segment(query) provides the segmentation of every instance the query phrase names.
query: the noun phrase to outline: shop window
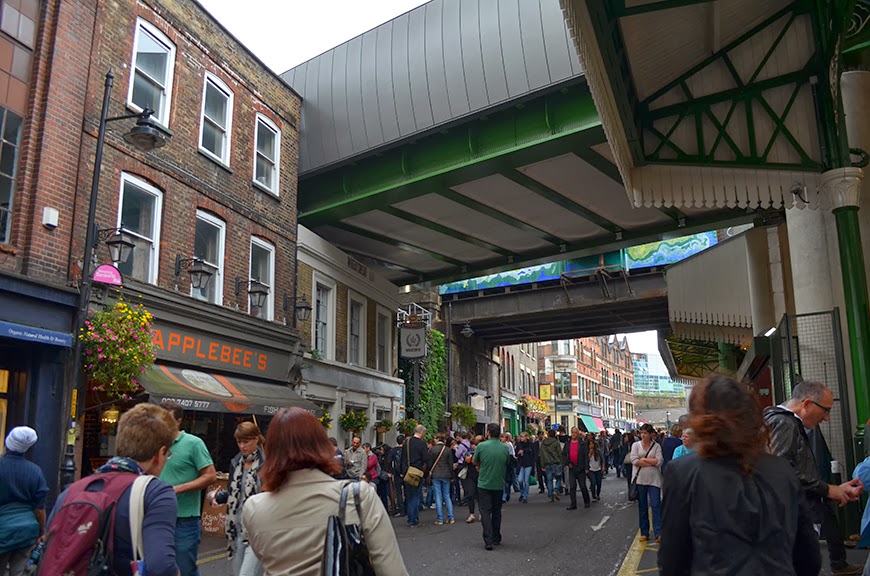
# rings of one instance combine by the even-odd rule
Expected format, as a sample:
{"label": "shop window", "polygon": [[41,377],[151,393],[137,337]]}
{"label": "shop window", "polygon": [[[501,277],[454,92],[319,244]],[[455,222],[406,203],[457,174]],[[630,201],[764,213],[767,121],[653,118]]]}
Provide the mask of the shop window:
{"label": "shop window", "polygon": [[229,165],[232,116],[233,104],[233,92],[219,79],[206,72],[204,85],[200,134],[200,150],[224,165]]}
{"label": "shop window", "polygon": [[314,293],[314,312],[312,316],[314,340],[314,348],[323,358],[334,359],[334,353],[335,327],[334,323],[335,311],[335,299],[336,285],[332,280],[315,273],[313,284],[315,286]]}
{"label": "shop window", "polygon": [[162,203],[162,192],[150,185],[124,172],[122,176],[119,211],[117,225],[133,236],[135,247],[127,261],[118,264],[119,270],[125,275],[138,281],[156,284],[157,280],[159,251],[159,238]]}
{"label": "shop window", "polygon": [[197,211],[194,250],[194,256],[201,259],[210,267],[214,274],[210,279],[206,288],[198,289],[191,288],[191,295],[201,300],[216,304],[221,305],[223,296],[224,260],[224,248],[226,224],[221,220],[203,211]]}
{"label": "shop window", "polygon": [[391,340],[392,334],[391,328],[392,322],[392,315],[385,311],[385,309],[379,307],[377,315],[377,362],[376,369],[382,372],[391,373],[391,356],[392,344]]}
{"label": "shop window", "polygon": [[153,118],[164,126],[168,126],[174,68],[175,46],[167,37],[151,24],[140,19],[137,23],[134,45],[134,53],[131,79],[128,96],[128,105],[138,111],[149,108],[154,111]]}
{"label": "shop window", "polygon": [[0,242],[6,243],[10,241],[16,170],[17,171],[19,143],[22,121],[22,117],[0,106],[0,123],[2,123],[0,142]]}
{"label": "shop window", "polygon": [[256,121],[256,133],[254,183],[275,195],[279,195],[280,146],[281,134],[277,126],[264,116],[258,114]]}
{"label": "shop window", "polygon": [[274,284],[275,270],[275,246],[259,238],[251,237],[250,267],[250,280],[262,284],[268,288],[268,295],[263,306],[255,308],[251,306],[250,297],[248,301],[248,307],[249,313],[259,318],[269,321],[273,320],[274,306],[274,296],[275,288]]}
{"label": "shop window", "polygon": [[349,299],[348,330],[348,363],[364,366],[366,364],[365,349],[366,303],[362,300],[358,299],[354,296],[350,294]]}

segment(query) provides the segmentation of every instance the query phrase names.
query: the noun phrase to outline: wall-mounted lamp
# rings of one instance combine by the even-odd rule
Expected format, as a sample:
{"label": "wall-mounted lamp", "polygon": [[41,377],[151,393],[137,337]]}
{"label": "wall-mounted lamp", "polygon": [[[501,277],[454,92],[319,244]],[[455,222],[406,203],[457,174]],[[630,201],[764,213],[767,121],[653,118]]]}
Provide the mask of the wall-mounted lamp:
{"label": "wall-mounted lamp", "polygon": [[119,228],[98,229],[95,224],[95,248],[101,239],[105,242],[109,249],[111,259],[114,264],[125,263],[129,258],[135,246],[131,235]]}
{"label": "wall-mounted lamp", "polygon": [[192,289],[203,289],[207,288],[210,279],[214,274],[214,267],[207,264],[201,259],[196,257],[186,259],[182,259],[179,253],[177,254],[175,264],[175,276],[179,276],[182,269],[188,270],[191,282]]}
{"label": "wall-mounted lamp", "polygon": [[[259,309],[265,305],[270,292],[269,287],[257,280],[256,278],[247,282],[247,289],[251,307]],[[242,278],[238,277],[235,280],[235,296],[239,295],[245,282]]]}
{"label": "wall-mounted lamp", "polygon": [[110,425],[114,425],[118,422],[120,415],[119,410],[115,406],[111,406],[111,407],[102,413],[101,418],[102,423]]}
{"label": "wall-mounted lamp", "polygon": [[293,303],[297,319],[302,322],[306,322],[310,318],[313,307],[304,296],[298,297],[292,297],[285,293],[283,294],[283,310],[286,312]]}

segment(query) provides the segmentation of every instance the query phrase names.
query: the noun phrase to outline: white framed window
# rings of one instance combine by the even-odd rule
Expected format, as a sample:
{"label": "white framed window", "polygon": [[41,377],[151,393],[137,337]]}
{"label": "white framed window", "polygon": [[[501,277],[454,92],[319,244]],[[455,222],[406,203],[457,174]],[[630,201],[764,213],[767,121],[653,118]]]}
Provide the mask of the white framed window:
{"label": "white framed window", "polygon": [[258,113],[256,119],[255,132],[254,169],[253,182],[258,186],[275,195],[279,195],[280,155],[281,133],[277,126],[269,119],[263,115]]}
{"label": "white framed window", "polygon": [[175,45],[159,30],[147,21],[141,19],[137,21],[133,50],[133,60],[131,68],[131,77],[127,100],[128,106],[140,112],[146,108],[154,110],[152,118],[159,123],[168,127],[175,57]]}
{"label": "white framed window", "polygon": [[376,321],[376,335],[377,339],[376,352],[376,370],[390,374],[392,369],[391,363],[392,359],[392,337],[393,315],[385,308],[378,305]]}
{"label": "white framed window", "polygon": [[248,299],[248,313],[260,318],[269,321],[273,320],[274,315],[275,277],[275,246],[266,241],[252,236],[250,254],[250,281],[260,283],[268,287],[268,295],[263,306],[255,309],[251,306],[250,297]]}
{"label": "white framed window", "polygon": [[312,316],[312,340],[314,349],[325,359],[334,359],[335,339],[335,319],[336,315],[335,306],[336,282],[331,279],[314,272],[312,284],[313,288],[314,308]]}
{"label": "white framed window", "polygon": [[349,364],[354,364],[360,366],[366,366],[366,347],[367,305],[366,299],[354,293],[349,291],[348,296],[348,325],[347,329],[348,339],[347,343],[348,347],[347,360]]}
{"label": "white framed window", "polygon": [[233,93],[225,83],[215,76],[206,71],[203,89],[200,134],[200,150],[224,165],[229,165],[232,124],[233,100]]}
{"label": "white framed window", "polygon": [[117,226],[132,235],[135,246],[126,262],[117,264],[119,269],[125,276],[156,285],[158,273],[160,227],[162,208],[162,192],[146,182],[126,173],[122,173]]}
{"label": "white framed window", "polygon": [[196,210],[196,220],[194,250],[193,256],[200,259],[214,271],[205,289],[195,289],[191,286],[191,296],[212,303],[222,305],[223,299],[224,257],[226,230],[226,222],[204,211]]}

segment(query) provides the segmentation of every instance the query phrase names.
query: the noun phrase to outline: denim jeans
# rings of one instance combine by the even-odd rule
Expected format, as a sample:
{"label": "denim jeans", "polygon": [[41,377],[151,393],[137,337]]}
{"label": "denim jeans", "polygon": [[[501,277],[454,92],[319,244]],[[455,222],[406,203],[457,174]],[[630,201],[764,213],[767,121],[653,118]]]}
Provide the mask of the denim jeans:
{"label": "denim jeans", "polygon": [[[10,551],[0,554],[0,576],[18,576],[22,574],[30,557],[31,547],[28,547]],[[9,568],[7,572],[7,564]]]}
{"label": "denim jeans", "polygon": [[450,484],[451,482],[449,478],[432,478],[432,485],[430,489],[434,491],[437,515],[437,522],[444,522],[443,510],[443,506],[446,506],[448,520],[454,520],[454,510],[452,501],[450,495]]}
{"label": "denim jeans", "polygon": [[638,494],[639,527],[642,535],[648,537],[650,529],[648,511],[648,506],[652,508],[652,518],[654,535],[657,537],[661,535],[661,510],[660,501],[661,491],[659,487],[643,485],[637,484]]}
{"label": "denim jeans", "polygon": [[589,474],[591,493],[592,498],[600,498],[601,489],[602,483],[602,473],[599,469],[599,471],[590,471]]}
{"label": "denim jeans", "polygon": [[419,515],[421,496],[421,490],[422,480],[421,483],[415,486],[405,483],[405,491],[407,520],[408,526],[416,526],[419,522]]}
{"label": "denim jeans", "polygon": [[192,517],[188,518],[178,518],[176,522],[175,540],[176,546],[176,560],[179,570],[181,576],[199,576],[199,571],[196,563],[201,539],[201,521],[199,517]]}
{"label": "denim jeans", "polygon": [[546,475],[547,493],[549,498],[553,498],[556,492],[561,492],[562,484],[562,466],[559,464],[548,464],[545,471]]}
{"label": "denim jeans", "polygon": [[264,572],[263,566],[248,544],[244,543],[241,534],[236,538],[236,546],[235,553],[232,559],[233,569],[234,576],[262,576]]}
{"label": "denim jeans", "polygon": [[434,496],[435,498],[435,493],[430,479],[426,481],[426,495],[423,504],[423,508],[429,508],[435,503]]}
{"label": "denim jeans", "polygon": [[518,475],[518,481],[520,489],[520,498],[526,500],[528,499],[529,489],[529,480],[531,473],[533,467],[520,467]]}

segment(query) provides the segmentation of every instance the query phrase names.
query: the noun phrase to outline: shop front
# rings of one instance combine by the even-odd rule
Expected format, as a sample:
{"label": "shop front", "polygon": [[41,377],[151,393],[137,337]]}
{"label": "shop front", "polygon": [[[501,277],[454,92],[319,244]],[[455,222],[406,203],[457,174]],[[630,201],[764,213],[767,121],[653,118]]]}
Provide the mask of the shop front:
{"label": "shop front", "polygon": [[519,432],[519,419],[516,402],[512,399],[508,397],[502,396],[501,400],[502,412],[502,431],[511,433],[512,436],[516,436]]}
{"label": "shop front", "polygon": [[[0,274],[0,438],[4,438],[7,431],[16,426],[25,425],[34,427],[40,439],[27,455],[42,469],[51,491],[50,501],[56,494],[61,449],[65,428],[62,404],[67,365],[73,340],[71,332],[77,301],[77,292],[67,289],[50,287],[22,277]],[[0,454],[5,450],[0,442]]]}

